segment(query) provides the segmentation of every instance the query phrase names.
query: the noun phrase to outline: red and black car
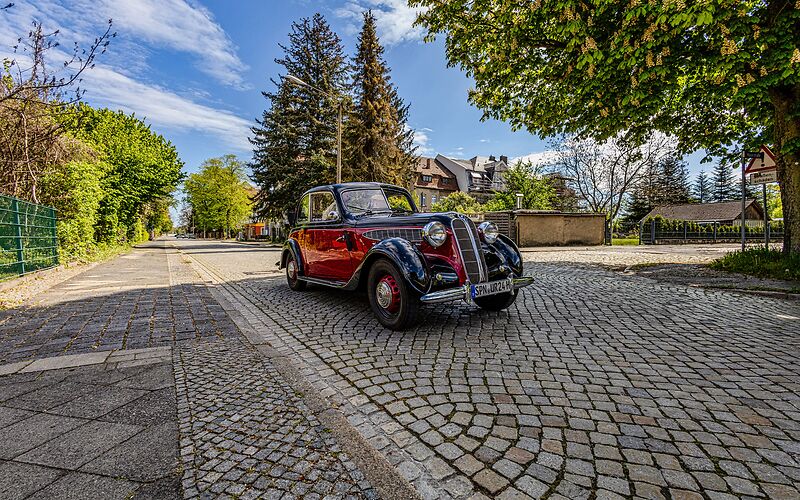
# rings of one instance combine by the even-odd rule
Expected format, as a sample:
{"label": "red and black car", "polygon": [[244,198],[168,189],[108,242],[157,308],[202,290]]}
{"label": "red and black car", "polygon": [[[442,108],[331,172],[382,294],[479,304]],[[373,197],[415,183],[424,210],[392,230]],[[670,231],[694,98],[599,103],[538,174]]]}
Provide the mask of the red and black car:
{"label": "red and black car", "polygon": [[420,304],[429,304],[457,300],[470,301],[485,309],[496,311],[507,308],[515,301],[519,288],[529,285],[533,279],[523,276],[523,263],[519,250],[509,238],[500,234],[494,222],[484,222],[477,226],[468,217],[455,213],[419,213],[409,192],[397,186],[377,183],[346,183],[317,187],[306,192],[289,219],[293,225],[282,253],[280,268],[285,268],[289,288],[300,292],[310,283],[348,290],[366,287],[373,312],[383,325],[392,329],[402,329],[415,322]]}

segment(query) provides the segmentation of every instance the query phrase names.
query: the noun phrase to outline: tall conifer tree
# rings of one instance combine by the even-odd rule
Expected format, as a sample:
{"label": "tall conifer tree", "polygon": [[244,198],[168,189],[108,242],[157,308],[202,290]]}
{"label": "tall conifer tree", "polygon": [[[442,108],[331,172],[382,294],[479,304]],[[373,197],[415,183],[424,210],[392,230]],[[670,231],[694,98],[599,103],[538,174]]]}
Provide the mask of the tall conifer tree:
{"label": "tall conifer tree", "polygon": [[693,188],[693,194],[696,200],[700,203],[706,203],[710,201],[712,188],[711,183],[706,172],[701,170],[696,177],[696,179]]}
{"label": "tall conifer tree", "polygon": [[285,79],[270,81],[278,88],[273,92],[261,92],[270,104],[252,129],[254,152],[252,164],[253,180],[260,186],[256,200],[258,209],[264,215],[279,216],[296,203],[303,191],[316,185],[333,182],[335,178],[337,107],[339,101],[346,102],[345,96],[349,69],[340,39],[332,30],[321,14],[316,14],[311,18],[305,18],[292,24],[288,46],[281,45],[285,55],[275,60],[288,73],[320,90],[296,85]]}
{"label": "tall conifer tree", "polygon": [[719,160],[713,171],[713,184],[710,201],[717,202],[731,201],[737,199],[737,189],[731,174],[731,170],[725,162]]}
{"label": "tall conifer tree", "polygon": [[412,143],[412,132],[407,125],[408,106],[404,104],[390,80],[390,70],[383,57],[384,50],[377,36],[375,19],[370,10],[364,13],[364,24],[358,39],[357,51],[353,61],[354,106],[348,121],[347,135],[348,151],[348,168],[350,180],[389,182],[407,186],[411,179],[415,158]]}

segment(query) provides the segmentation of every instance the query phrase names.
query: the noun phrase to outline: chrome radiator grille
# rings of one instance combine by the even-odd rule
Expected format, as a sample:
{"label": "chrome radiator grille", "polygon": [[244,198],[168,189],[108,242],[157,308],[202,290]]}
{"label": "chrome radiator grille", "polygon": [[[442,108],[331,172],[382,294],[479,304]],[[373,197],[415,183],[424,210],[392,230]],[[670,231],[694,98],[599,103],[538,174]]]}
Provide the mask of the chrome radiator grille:
{"label": "chrome radiator grille", "polygon": [[402,238],[412,242],[422,242],[421,228],[391,228],[389,229],[376,229],[367,231],[362,235],[366,238],[377,241],[380,241],[387,238],[396,237]]}
{"label": "chrome radiator grille", "polygon": [[460,216],[453,219],[451,225],[453,232],[461,257],[467,277],[471,283],[477,283],[486,281],[488,273],[485,261],[481,250],[477,231],[473,222],[467,217]]}

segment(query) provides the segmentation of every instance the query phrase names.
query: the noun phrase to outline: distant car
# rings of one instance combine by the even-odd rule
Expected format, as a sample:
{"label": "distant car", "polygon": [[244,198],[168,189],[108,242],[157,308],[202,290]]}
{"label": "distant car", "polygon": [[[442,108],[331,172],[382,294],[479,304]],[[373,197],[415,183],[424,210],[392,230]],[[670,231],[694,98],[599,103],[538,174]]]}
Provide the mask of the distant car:
{"label": "distant car", "polygon": [[372,310],[380,323],[391,329],[403,329],[415,323],[420,305],[465,300],[491,311],[505,310],[515,301],[519,289],[532,283],[532,278],[523,276],[523,262],[518,247],[507,237],[500,234],[494,222],[484,222],[477,226],[466,216],[455,213],[419,213],[410,194],[401,187],[377,183],[346,183],[316,187],[306,192],[289,218],[293,228],[287,238],[279,265],[286,270],[287,283],[292,290],[301,291],[309,283],[347,290],[366,288]]}

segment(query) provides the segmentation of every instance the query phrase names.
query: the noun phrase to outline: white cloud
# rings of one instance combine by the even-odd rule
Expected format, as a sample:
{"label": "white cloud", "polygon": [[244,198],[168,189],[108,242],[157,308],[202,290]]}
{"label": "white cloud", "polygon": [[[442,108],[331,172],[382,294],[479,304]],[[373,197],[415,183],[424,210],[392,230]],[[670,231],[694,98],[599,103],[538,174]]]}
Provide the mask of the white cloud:
{"label": "white cloud", "polygon": [[[417,154],[423,155],[432,153],[433,149],[430,145],[430,138],[427,132],[432,132],[432,129],[423,127],[424,128],[414,129],[413,132],[413,145],[417,147]],[[407,129],[411,127],[406,126]]]}
{"label": "white cloud", "polygon": [[529,162],[534,166],[545,166],[552,163],[557,157],[557,151],[548,150],[547,151],[535,152],[522,156],[511,159],[510,164],[513,165],[520,162]]}
{"label": "white cloud", "polygon": [[[204,89],[190,88],[184,96],[136,77],[149,74],[144,50],[136,38],[121,36],[112,41],[109,53],[98,57],[96,66],[83,72],[80,87],[86,91],[85,97],[90,103],[135,114],[160,128],[181,132],[195,131],[215,139],[236,151],[246,151],[251,148],[247,140],[251,123],[227,110],[210,107],[195,101],[206,99]],[[103,6],[111,5],[111,0],[103,0],[103,4],[90,8],[79,4],[88,0],[76,0],[72,7],[66,7],[60,1],[41,0],[35,5],[20,0],[12,8],[0,13],[0,34],[0,56],[19,60],[24,68],[26,55],[13,54],[10,49],[19,37],[27,33],[34,18],[42,23],[46,31],[60,29],[59,48],[48,50],[47,57],[50,68],[58,70],[59,62],[69,58],[63,47],[69,48],[75,41],[85,47],[105,29]],[[174,30],[189,29],[189,25],[175,20],[177,0],[164,3],[166,9],[137,15],[139,20],[129,25],[118,15],[114,22],[114,29],[122,31],[123,26],[137,26],[137,33],[147,31],[142,20],[160,16],[163,29],[175,24]],[[219,55],[221,45],[218,38],[209,43],[219,53],[210,58],[220,71],[231,59]],[[229,83],[234,85],[242,79],[231,72]],[[147,0],[136,0],[130,5],[143,5]],[[194,21],[202,25],[202,20],[195,16]],[[185,11],[182,15],[191,16],[191,12]],[[206,26],[200,29],[207,32],[210,28]],[[88,13],[84,18],[76,13]],[[120,56],[115,56],[114,52],[121,52]]]}
{"label": "white cloud", "polygon": [[126,33],[156,46],[165,46],[177,51],[193,55],[197,60],[198,69],[224,84],[238,88],[245,88],[242,72],[247,69],[238,56],[236,47],[208,10],[197,3],[180,0],[110,0],[92,1],[79,0],[86,5],[76,10],[96,13],[101,19],[114,18],[115,29],[121,33]]}
{"label": "white cloud", "polygon": [[482,143],[489,143],[491,142],[490,139],[480,139],[479,142]]}
{"label": "white cloud", "polygon": [[145,72],[148,49],[157,50],[168,49],[188,54],[195,59],[198,70],[212,77],[218,82],[237,88],[246,88],[242,73],[248,68],[238,57],[236,47],[208,10],[197,4],[181,0],[39,0],[35,2],[18,0],[13,7],[2,13],[7,23],[0,23],[0,35],[12,35],[12,40],[26,33],[34,19],[40,21],[47,31],[60,30],[62,41],[77,42],[87,45],[103,30],[108,19],[113,19],[113,30],[120,35],[113,40],[106,57],[129,71],[133,68],[138,72]]}
{"label": "white cloud", "polygon": [[135,113],[141,118],[146,118],[149,123],[175,131],[193,131],[203,133],[216,138],[238,151],[246,151],[252,149],[248,141],[250,122],[227,111],[208,107],[159,87],[142,83],[110,68],[99,65],[86,73],[85,86],[91,90],[89,95],[93,101],[111,108]]}
{"label": "white cloud", "polygon": [[381,42],[385,45],[394,45],[402,42],[420,40],[424,32],[421,27],[413,26],[418,14],[425,9],[409,7],[405,0],[350,0],[342,7],[336,10],[336,16],[352,20],[348,27],[348,32],[352,33],[359,32],[362,21],[362,13],[367,10],[371,10],[376,20],[376,25]]}

